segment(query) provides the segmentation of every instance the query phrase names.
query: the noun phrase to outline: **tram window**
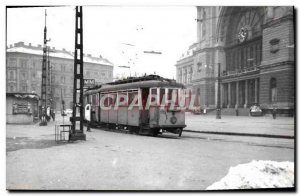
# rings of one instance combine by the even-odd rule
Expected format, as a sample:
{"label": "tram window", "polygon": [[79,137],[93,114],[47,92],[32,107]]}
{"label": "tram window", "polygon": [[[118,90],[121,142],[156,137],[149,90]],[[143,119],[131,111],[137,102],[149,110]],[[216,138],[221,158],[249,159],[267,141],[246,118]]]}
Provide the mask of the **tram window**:
{"label": "tram window", "polygon": [[[152,88],[151,91],[151,103],[156,100],[157,100],[157,88]],[[155,102],[155,104],[156,104],[156,103]]]}
{"label": "tram window", "polygon": [[[109,99],[107,95],[109,94],[102,94],[100,95],[101,99],[104,99],[103,102],[104,106],[107,107],[109,106]],[[104,97],[105,98],[103,98],[103,97]]]}
{"label": "tram window", "polygon": [[95,105],[99,106],[99,93],[97,93],[96,96],[96,104]]}
{"label": "tram window", "polygon": [[118,101],[119,101],[118,105],[121,106],[127,105],[127,101],[128,97],[127,99],[127,93],[125,92],[118,92],[118,97],[119,95]]}
{"label": "tram window", "polygon": [[109,101],[110,99],[109,104],[110,106],[114,106],[116,101],[116,94],[110,94],[109,98],[110,97]]}
{"label": "tram window", "polygon": [[92,97],[92,105],[96,105],[96,94],[93,94]]}
{"label": "tram window", "polygon": [[138,92],[129,92],[128,95],[128,103],[131,104],[135,104],[137,103],[132,103],[136,95],[137,96],[138,96]]}
{"label": "tram window", "polygon": [[176,89],[168,89],[167,98],[168,103],[170,103],[174,100],[175,101],[175,105],[178,105],[178,90]]}
{"label": "tram window", "polygon": [[163,100],[165,97],[165,89],[164,88],[160,88],[160,100],[159,101],[161,102],[158,102],[162,105],[166,104],[165,103],[165,100]]}

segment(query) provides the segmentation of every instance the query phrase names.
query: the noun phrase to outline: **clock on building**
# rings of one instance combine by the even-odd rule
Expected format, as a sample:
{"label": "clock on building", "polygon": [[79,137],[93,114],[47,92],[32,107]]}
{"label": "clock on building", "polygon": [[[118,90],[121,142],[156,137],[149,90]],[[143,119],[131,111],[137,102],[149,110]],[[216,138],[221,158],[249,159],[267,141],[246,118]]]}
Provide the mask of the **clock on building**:
{"label": "clock on building", "polygon": [[238,34],[238,38],[241,43],[245,41],[247,39],[248,33],[248,29],[244,27],[243,27],[239,30]]}

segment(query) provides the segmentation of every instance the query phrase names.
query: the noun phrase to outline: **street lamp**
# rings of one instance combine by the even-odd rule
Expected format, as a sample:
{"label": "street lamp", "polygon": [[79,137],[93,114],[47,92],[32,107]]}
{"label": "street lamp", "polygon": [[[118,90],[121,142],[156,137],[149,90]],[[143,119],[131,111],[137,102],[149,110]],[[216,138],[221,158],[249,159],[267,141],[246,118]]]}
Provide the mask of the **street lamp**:
{"label": "street lamp", "polygon": [[217,104],[216,115],[216,119],[221,119],[221,114],[220,99],[220,63],[218,63],[218,81],[217,96]]}

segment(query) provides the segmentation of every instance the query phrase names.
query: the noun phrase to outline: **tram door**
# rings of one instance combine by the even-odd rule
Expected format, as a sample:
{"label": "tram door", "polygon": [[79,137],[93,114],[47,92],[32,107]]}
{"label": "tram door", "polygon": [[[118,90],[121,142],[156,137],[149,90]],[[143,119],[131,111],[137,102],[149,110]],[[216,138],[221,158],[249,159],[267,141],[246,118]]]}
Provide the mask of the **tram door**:
{"label": "tram door", "polygon": [[139,112],[141,112],[141,124],[146,125],[150,124],[149,123],[149,117],[150,119],[149,113],[149,109],[146,109],[147,100],[149,95],[149,88],[142,88],[141,91],[142,97],[141,95],[142,99],[142,103],[143,109]]}

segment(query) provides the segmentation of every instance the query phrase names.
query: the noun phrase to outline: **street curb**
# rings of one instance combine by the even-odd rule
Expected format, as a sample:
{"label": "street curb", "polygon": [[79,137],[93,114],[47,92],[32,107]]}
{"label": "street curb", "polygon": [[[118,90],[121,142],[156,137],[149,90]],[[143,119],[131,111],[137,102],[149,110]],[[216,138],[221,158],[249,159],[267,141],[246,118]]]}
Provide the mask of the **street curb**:
{"label": "street curb", "polygon": [[201,131],[187,130],[183,130],[183,132],[192,132],[197,133],[212,134],[229,135],[243,136],[260,137],[276,138],[289,139],[294,139],[294,136],[280,135],[261,134],[242,133],[230,132],[223,132],[207,131]]}

